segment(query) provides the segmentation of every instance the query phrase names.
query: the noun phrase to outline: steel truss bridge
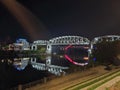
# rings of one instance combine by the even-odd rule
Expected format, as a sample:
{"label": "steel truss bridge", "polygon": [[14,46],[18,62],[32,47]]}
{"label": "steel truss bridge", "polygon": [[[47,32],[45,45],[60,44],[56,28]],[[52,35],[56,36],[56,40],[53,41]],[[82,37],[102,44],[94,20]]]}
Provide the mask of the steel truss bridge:
{"label": "steel truss bridge", "polygon": [[55,45],[67,45],[71,44],[76,45],[85,44],[89,44],[90,42],[88,39],[80,36],[62,36],[60,37],[56,37],[49,40],[48,44]]}
{"label": "steel truss bridge", "polygon": [[[90,43],[94,44],[98,43],[104,40],[107,41],[111,41],[120,40],[120,35],[104,35],[106,36],[102,36],[96,37],[91,41],[87,38],[79,36],[62,36],[53,38],[49,40],[37,40],[33,42],[32,47],[38,45],[71,45],[69,44],[74,45],[79,45],[92,44]],[[34,48],[37,49],[37,47]]]}
{"label": "steel truss bridge", "polygon": [[37,50],[37,45],[47,45],[47,52],[50,53],[49,51],[51,51],[52,47],[50,46],[55,45],[86,45],[90,44],[90,40],[86,38],[79,36],[63,36],[59,37],[56,37],[51,39],[47,41],[48,40],[37,40],[33,42],[32,46],[32,50]]}
{"label": "steel truss bridge", "polygon": [[113,41],[120,40],[120,35],[106,35],[104,36],[96,37],[90,42],[94,44],[104,41],[110,42]]}
{"label": "steel truss bridge", "polygon": [[99,43],[103,41],[110,42],[118,40],[120,40],[120,35],[107,35],[103,36],[95,37],[91,42],[91,49],[93,49],[93,45],[97,43]]}
{"label": "steel truss bridge", "polygon": [[[46,53],[50,55],[52,51],[52,46],[57,45],[90,45],[89,49],[88,50],[88,54],[93,53],[91,52],[92,50],[90,49],[93,49],[93,45],[97,43],[104,41],[102,40],[107,41],[111,41],[120,40],[120,35],[108,35],[104,36],[96,37],[91,41],[87,38],[79,36],[62,36],[53,38],[47,41],[48,40],[38,40],[33,42],[32,46],[32,50],[37,50],[37,45],[46,45]],[[49,65],[51,65],[51,59],[49,56],[46,60],[46,64]]]}
{"label": "steel truss bridge", "polygon": [[51,54],[53,44],[54,45],[89,45],[90,44],[90,40],[89,40],[86,38],[79,36],[63,36],[59,37],[53,38],[48,41],[47,47],[47,51],[45,51],[49,54]]}

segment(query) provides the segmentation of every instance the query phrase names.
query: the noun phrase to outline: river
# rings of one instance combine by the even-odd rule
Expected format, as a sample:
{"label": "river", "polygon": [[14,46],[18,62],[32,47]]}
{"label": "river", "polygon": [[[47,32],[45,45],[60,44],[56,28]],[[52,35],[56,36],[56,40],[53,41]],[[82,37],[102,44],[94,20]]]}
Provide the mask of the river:
{"label": "river", "polygon": [[[48,77],[52,75],[60,76],[62,74],[66,74],[67,72],[67,70],[69,70],[71,65],[83,66],[88,64],[88,60],[87,55],[88,57],[88,51],[80,48],[75,49],[72,48],[64,52],[58,51],[53,50],[52,55],[46,56],[22,57],[6,57],[0,58],[0,90],[6,90],[17,86],[21,84],[25,84],[31,82],[42,79],[45,77]],[[59,50],[61,49],[63,48],[59,48]]]}

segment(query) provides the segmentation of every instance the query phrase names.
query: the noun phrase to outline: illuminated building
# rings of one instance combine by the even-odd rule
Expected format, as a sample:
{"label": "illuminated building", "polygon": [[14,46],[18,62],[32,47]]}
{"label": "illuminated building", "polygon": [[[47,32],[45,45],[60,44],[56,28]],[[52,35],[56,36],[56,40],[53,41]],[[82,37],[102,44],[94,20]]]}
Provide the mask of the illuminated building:
{"label": "illuminated building", "polygon": [[17,42],[15,43],[14,44],[14,49],[15,51],[20,50],[30,50],[30,46],[28,41],[25,39],[19,39],[15,41]]}

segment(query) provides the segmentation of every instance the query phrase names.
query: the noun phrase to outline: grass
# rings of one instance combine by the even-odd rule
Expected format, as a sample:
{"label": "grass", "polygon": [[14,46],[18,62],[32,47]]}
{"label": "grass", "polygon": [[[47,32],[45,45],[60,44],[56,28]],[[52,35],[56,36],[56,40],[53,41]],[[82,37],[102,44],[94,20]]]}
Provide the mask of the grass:
{"label": "grass", "polygon": [[91,78],[82,82],[69,87],[64,90],[66,90],[77,85],[84,83],[97,77],[98,76]]}
{"label": "grass", "polygon": [[[97,78],[94,78],[94,81],[93,78],[80,83],[72,86],[68,88],[64,89],[67,90],[67,89],[77,86],[78,85],[80,85],[72,90],[76,90],[81,89],[83,88],[90,85],[94,84],[94,83],[99,81],[113,74],[114,74],[120,70],[116,70],[118,71],[115,71],[111,73],[111,72],[103,75]],[[89,90],[91,90],[90,88]],[[93,89],[92,88],[92,90],[93,90]]]}
{"label": "grass", "polygon": [[88,90],[93,90],[105,83],[107,82],[115,77],[120,75],[120,73],[116,74],[118,75],[112,76],[112,77],[105,80],[87,89]]}
{"label": "grass", "polygon": [[117,82],[113,85],[110,87],[106,87],[106,90],[110,90],[115,88],[115,90],[119,90],[120,88],[120,81]]}
{"label": "grass", "polygon": [[110,90],[107,88],[105,88],[105,90]]}

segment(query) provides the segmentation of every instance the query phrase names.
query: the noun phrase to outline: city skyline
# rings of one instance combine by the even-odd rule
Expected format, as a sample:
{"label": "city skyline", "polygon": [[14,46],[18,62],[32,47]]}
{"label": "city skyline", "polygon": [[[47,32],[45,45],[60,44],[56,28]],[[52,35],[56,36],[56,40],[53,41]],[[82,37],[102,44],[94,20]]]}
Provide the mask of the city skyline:
{"label": "city skyline", "polygon": [[[47,33],[45,37],[41,35],[44,33],[44,30],[40,30],[40,37],[37,38],[40,39],[47,39],[59,36],[72,35],[77,35],[89,38],[89,39],[93,39],[94,37],[99,36],[115,34],[119,35],[120,33],[120,28],[119,24],[120,20],[119,16],[120,14],[119,8],[120,10],[120,1],[114,0],[116,1],[109,0],[103,1],[105,0],[97,1],[96,0],[90,1],[87,0],[85,1],[74,0],[76,1],[68,0],[57,1],[53,0],[51,1],[47,0],[43,1],[39,0],[34,1],[32,0],[17,0],[17,2],[18,2],[32,12],[35,17],[36,15],[37,20],[41,23],[42,23],[46,30],[45,32]],[[13,40],[15,40],[20,37],[30,39],[30,37],[28,34],[16,19],[7,9],[1,2],[0,4],[0,12],[2,12],[0,15],[0,35],[0,39],[6,39],[4,38],[9,37]]]}

